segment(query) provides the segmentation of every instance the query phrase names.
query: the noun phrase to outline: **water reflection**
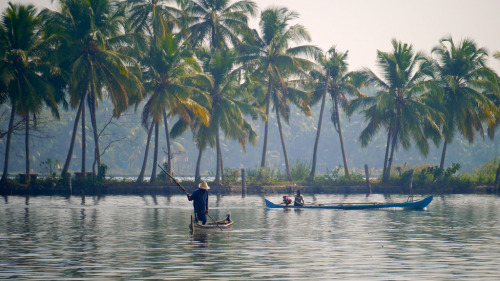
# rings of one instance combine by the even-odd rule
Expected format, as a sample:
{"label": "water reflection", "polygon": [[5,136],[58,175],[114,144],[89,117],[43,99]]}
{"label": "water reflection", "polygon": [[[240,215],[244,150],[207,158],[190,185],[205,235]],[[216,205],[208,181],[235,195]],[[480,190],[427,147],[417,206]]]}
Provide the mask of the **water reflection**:
{"label": "water reflection", "polygon": [[[219,196],[210,196],[210,214],[215,219],[221,218],[230,211],[235,222],[232,230],[190,234],[188,228],[192,207],[184,196],[125,196],[60,198],[56,197],[5,197],[0,206],[0,279],[66,280],[70,279],[101,280],[192,280],[203,279],[246,280],[306,280],[329,279],[354,280],[437,280],[468,279],[495,280],[498,276],[497,266],[500,261],[500,216],[500,198],[493,196],[471,195],[436,196],[426,211],[393,210],[363,210],[349,211],[335,210],[265,209],[262,196]],[[307,202],[402,201],[407,197],[395,195],[389,197],[373,194],[368,199],[363,195],[320,195],[306,197]],[[277,195],[269,199],[279,201],[281,196]]]}

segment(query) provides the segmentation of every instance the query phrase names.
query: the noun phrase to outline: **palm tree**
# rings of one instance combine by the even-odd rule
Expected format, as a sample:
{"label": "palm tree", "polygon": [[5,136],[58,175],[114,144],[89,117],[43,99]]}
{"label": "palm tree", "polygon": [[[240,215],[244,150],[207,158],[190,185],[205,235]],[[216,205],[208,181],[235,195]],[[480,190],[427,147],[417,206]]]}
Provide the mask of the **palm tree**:
{"label": "palm tree", "polygon": [[[144,86],[149,97],[143,109],[143,125],[151,131],[151,126],[157,126],[163,118],[165,123],[166,111],[169,110],[171,115],[177,115],[188,124],[192,123],[192,118],[191,113],[195,116],[200,119],[203,124],[208,125],[210,117],[208,110],[197,101],[191,98],[194,95],[201,99],[203,104],[207,104],[209,99],[200,88],[212,85],[212,81],[210,76],[201,72],[201,69],[194,58],[192,53],[182,40],[180,35],[166,34],[162,38],[158,38],[156,43],[150,39],[150,50],[139,60],[144,67]],[[145,165],[144,164],[138,179],[139,182],[143,180]],[[146,151],[144,163],[146,163],[147,153]],[[157,140],[159,135],[155,133]],[[152,125],[149,124],[151,120]],[[152,177],[154,181],[154,175]]]}
{"label": "palm tree", "polygon": [[[377,62],[384,78],[380,78],[368,68],[362,72],[377,89],[377,93],[373,96],[361,98],[354,100],[348,110],[349,115],[356,109],[362,106],[365,119],[368,123],[361,133],[360,138],[362,146],[366,146],[382,126],[386,127],[387,137],[386,155],[384,161],[383,181],[388,182],[395,150],[399,143],[407,150],[411,145],[411,141],[414,140],[418,149],[424,156],[429,152],[428,136],[440,135],[438,125],[442,115],[426,103],[429,98],[425,91],[425,78],[426,68],[429,64],[422,63],[426,60],[422,53],[413,51],[412,45],[405,44],[392,39],[393,51],[390,53],[377,51]],[[438,138],[433,137],[434,142],[438,141]]]}
{"label": "palm tree", "polygon": [[0,42],[4,55],[0,61],[0,68],[5,79],[2,79],[5,86],[2,92],[6,92],[11,104],[11,113],[7,138],[5,164],[1,182],[6,182],[8,174],[8,164],[13,122],[16,113],[24,119],[25,125],[26,174],[30,174],[30,151],[29,147],[30,115],[38,116],[44,105],[48,106],[54,115],[59,118],[54,89],[42,74],[52,68],[42,61],[42,43],[39,33],[41,21],[36,15],[36,8],[32,5],[22,5],[9,3],[9,7],[5,11],[1,19],[0,32]]}
{"label": "palm tree", "polygon": [[[73,108],[78,107],[70,148],[62,172],[63,176],[67,173],[72,156],[77,125],[80,115],[84,116],[85,100],[88,99],[94,135],[95,149],[94,155],[97,159],[97,163],[100,167],[100,156],[95,113],[98,100],[103,98],[104,91],[108,94],[114,106],[114,113],[116,117],[131,104],[139,101],[142,97],[142,88],[137,75],[141,75],[138,70],[131,71],[130,67],[139,67],[133,59],[113,49],[127,39],[120,35],[120,27],[124,20],[124,7],[109,0],[93,0],[89,1],[69,0],[61,0],[59,12],[46,9],[42,12],[46,27],[46,35],[56,50],[53,59],[58,62],[67,73],[69,86],[70,103]],[[85,155],[82,153],[82,164],[85,160]],[[82,172],[86,171],[83,164]]]}
{"label": "palm tree", "polygon": [[440,40],[439,44],[431,52],[436,55],[437,79],[438,83],[437,88],[438,92],[442,94],[442,101],[445,113],[445,121],[442,127],[444,142],[440,164],[440,169],[444,168],[447,146],[451,143],[457,131],[472,143],[477,132],[484,136],[483,122],[493,124],[498,116],[498,108],[488,95],[498,96],[498,76],[493,70],[486,66],[487,52],[485,48],[478,48],[473,40],[467,38],[456,44],[450,36]]}
{"label": "palm tree", "polygon": [[235,2],[231,4],[229,0],[194,0],[189,3],[188,12],[192,23],[190,26],[190,36],[189,40],[194,47],[200,47],[207,39],[210,49],[220,48],[222,47],[227,48],[230,42],[234,48],[242,45],[242,38],[248,39],[252,37],[251,29],[248,26],[248,16],[255,16],[257,7],[253,1],[248,1],[244,0]]}
{"label": "palm tree", "polygon": [[[310,41],[309,35],[305,28],[299,24],[289,26],[289,22],[299,17],[298,14],[283,7],[280,8],[274,7],[263,11],[261,15],[260,26],[262,37],[261,39],[255,31],[256,50],[247,56],[247,64],[257,66],[254,75],[261,77],[262,83],[267,85],[267,93],[265,96],[265,116],[266,116],[261,167],[264,168],[266,162],[267,144],[269,128],[269,117],[271,102],[272,100],[277,114],[278,127],[281,128],[280,113],[287,122],[289,114],[289,107],[286,100],[291,101],[307,113],[309,109],[308,100],[308,95],[303,91],[296,88],[290,88],[291,85],[296,83],[288,83],[299,77],[308,78],[307,71],[315,67],[315,64],[301,56],[314,56],[320,54],[320,49],[314,46],[308,45],[301,45],[292,47],[290,43],[299,43],[303,41]],[[285,162],[288,178],[291,179],[291,177],[283,135],[280,129],[280,135],[284,152]]]}
{"label": "palm tree", "polygon": [[211,111],[211,118],[208,130],[208,134],[209,138],[215,139],[217,159],[215,182],[219,182],[223,174],[223,169],[222,152],[220,142],[220,130],[224,133],[226,138],[232,138],[237,140],[243,149],[245,149],[246,139],[255,146],[257,135],[250,124],[245,120],[244,115],[250,115],[255,119],[259,113],[258,107],[253,106],[250,102],[253,98],[246,90],[245,86],[240,84],[240,73],[241,69],[237,67],[239,60],[238,53],[234,50],[221,49],[211,51],[207,49],[202,49],[197,52],[197,56],[203,63],[203,68],[206,72],[211,74],[214,80],[214,86],[207,90],[210,94],[212,102]]}
{"label": "palm tree", "polygon": [[320,115],[314,149],[312,167],[310,176],[310,180],[314,180],[316,161],[316,157],[320,134],[326,95],[329,91],[333,103],[331,119],[335,129],[339,136],[345,175],[349,177],[349,170],[343,142],[342,129],[340,125],[340,108],[345,109],[349,102],[346,96],[348,94],[358,97],[364,97],[364,94],[359,91],[360,87],[364,85],[364,79],[355,72],[348,72],[348,62],[347,64],[348,51],[344,52],[338,52],[335,47],[331,47],[325,56],[320,57],[320,63],[326,73],[324,76],[320,73],[316,73],[315,76],[319,76],[320,82],[316,84],[315,95],[320,97],[322,101],[320,111]]}

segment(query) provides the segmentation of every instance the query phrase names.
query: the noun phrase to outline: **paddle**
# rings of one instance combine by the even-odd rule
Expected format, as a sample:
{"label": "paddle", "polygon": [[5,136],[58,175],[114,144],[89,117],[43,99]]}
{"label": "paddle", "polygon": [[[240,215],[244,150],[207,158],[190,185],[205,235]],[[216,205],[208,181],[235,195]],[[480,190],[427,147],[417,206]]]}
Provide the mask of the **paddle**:
{"label": "paddle", "polygon": [[[182,189],[186,194],[186,195],[190,195],[189,194],[181,184],[169,173],[159,165],[158,165],[163,171],[164,172]],[[207,213],[205,214],[218,226],[221,231],[223,231],[223,230],[215,220]]]}

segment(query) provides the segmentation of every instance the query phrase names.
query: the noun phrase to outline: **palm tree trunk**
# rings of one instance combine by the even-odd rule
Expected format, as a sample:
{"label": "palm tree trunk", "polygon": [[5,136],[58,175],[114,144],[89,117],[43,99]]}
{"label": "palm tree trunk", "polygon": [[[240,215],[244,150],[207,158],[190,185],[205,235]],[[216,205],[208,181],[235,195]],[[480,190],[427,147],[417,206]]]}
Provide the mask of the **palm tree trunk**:
{"label": "palm tree trunk", "polygon": [[81,123],[82,129],[82,162],[81,171],[83,177],[86,170],[86,139],[85,120],[85,104],[83,104],[82,111],[82,125]]}
{"label": "palm tree trunk", "polygon": [[199,148],[199,151],[197,161],[195,175],[195,182],[200,182],[201,180],[200,168],[201,164],[202,155],[203,149]]}
{"label": "palm tree trunk", "polygon": [[78,108],[74,123],[72,136],[68,153],[65,163],[63,167],[61,175],[64,177],[67,173],[68,172],[70,163],[72,158],[75,140],[76,138],[77,129],[80,118],[86,95],[84,95],[81,100]]}
{"label": "palm tree trunk", "polygon": [[440,164],[440,169],[444,169],[445,157],[446,157],[447,145],[448,143],[446,138],[445,138],[443,147],[441,159]]}
{"label": "palm tree trunk", "polygon": [[158,159],[158,155],[159,137],[159,124],[155,122],[154,124],[155,128],[155,145],[153,159],[153,166],[150,182],[155,182],[156,180],[156,170]]}
{"label": "palm tree trunk", "polygon": [[397,137],[397,129],[396,127],[393,137],[392,135],[391,151],[390,156],[388,160],[388,164],[385,175],[384,174],[383,182],[388,182],[390,178],[391,169],[393,160],[394,153],[396,145]]}
{"label": "palm tree trunk", "polygon": [[221,158],[219,154],[220,152],[219,148],[220,148],[219,129],[218,125],[217,123],[216,134],[216,170],[215,181],[216,183],[220,183],[221,175],[220,171],[221,169],[221,164],[220,162]]}
{"label": "palm tree trunk", "polygon": [[[164,109],[163,114],[164,124],[166,137],[167,147],[167,158],[168,156],[167,163],[167,170],[172,176],[172,165],[171,160],[172,162],[172,156],[170,140],[169,129],[166,111]],[[167,181],[170,182],[172,181],[169,176],[168,178],[167,176]]]}
{"label": "palm tree trunk", "polygon": [[[97,167],[101,166],[100,150],[99,141],[99,137],[97,128],[96,113],[96,104],[95,97],[92,90],[92,93],[88,103],[89,105],[89,110],[91,118],[91,122],[93,129],[94,142],[95,146],[94,151],[94,163],[97,162]],[[94,175],[96,175],[95,166],[94,164],[93,166],[93,171]],[[101,175],[97,174],[98,178]],[[99,168],[98,170],[97,168],[98,172],[99,174]]]}
{"label": "palm tree trunk", "polygon": [[385,176],[386,171],[387,167],[388,158],[390,147],[391,133],[391,129],[388,129],[388,133],[386,147],[384,162],[383,170],[382,174],[382,178],[386,177]]}
{"label": "palm tree trunk", "polygon": [[313,155],[312,166],[310,176],[310,181],[314,181],[316,165],[317,157],[317,150],[320,136],[324,110],[325,105],[326,101],[326,97],[328,88],[328,83],[330,70],[328,68],[326,74],[325,89],[323,95],[321,104],[320,113],[318,124],[316,137],[313,151]]}
{"label": "palm tree trunk", "polygon": [[281,141],[283,150],[285,163],[287,175],[289,181],[292,181],[292,177],[291,175],[288,157],[285,143],[283,134],[282,129],[278,107],[276,107],[276,110],[277,120],[280,136]]}
{"label": "palm tree trunk", "polygon": [[266,114],[265,128],[263,144],[263,149],[260,168],[264,168],[265,167],[266,161],[267,145],[268,139],[269,123],[269,119],[270,115],[269,116],[270,106],[271,86],[271,81],[269,81],[268,86],[268,91],[266,97],[266,109],[265,116]]}
{"label": "palm tree trunk", "polygon": [[26,174],[28,174],[28,179],[29,181],[30,167],[30,159],[29,140],[29,114],[27,114],[27,118],[25,118],[25,143],[26,157],[25,162],[26,160]]}
{"label": "palm tree trunk", "polygon": [[4,164],[4,168],[1,180],[0,182],[3,183],[7,183],[8,171],[9,157],[11,141],[12,136],[13,126],[15,115],[15,110],[16,104],[17,103],[13,102],[12,107],[8,130],[7,135],[6,148]]}
{"label": "palm tree trunk", "polygon": [[152,122],[149,129],[148,130],[148,135],[147,140],[145,153],[143,163],[140,174],[137,180],[138,184],[139,183],[144,181],[144,177],[147,161],[149,149],[149,147],[152,131],[154,124],[153,122]]}
{"label": "palm tree trunk", "polygon": [[338,108],[338,100],[336,99],[334,99],[335,108],[338,127],[337,130],[339,136],[341,149],[343,159],[345,176],[347,177],[350,175],[347,161],[346,156],[344,145],[342,132],[340,120],[340,116]]}

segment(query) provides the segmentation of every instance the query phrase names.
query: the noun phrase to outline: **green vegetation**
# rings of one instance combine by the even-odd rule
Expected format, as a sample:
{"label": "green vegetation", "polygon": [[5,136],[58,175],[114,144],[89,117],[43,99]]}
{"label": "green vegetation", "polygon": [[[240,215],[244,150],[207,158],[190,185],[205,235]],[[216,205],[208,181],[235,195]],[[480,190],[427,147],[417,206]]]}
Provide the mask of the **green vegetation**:
{"label": "green vegetation", "polygon": [[[298,23],[299,13],[283,7],[269,7],[257,15],[258,8],[253,1],[205,0],[184,1],[108,0],[59,0],[57,10],[44,9],[39,12],[31,5],[10,4],[0,17],[0,103],[1,115],[0,144],[4,154],[2,183],[7,183],[12,155],[23,154],[25,174],[35,173],[30,163],[35,161],[50,180],[65,179],[68,173],[79,171],[81,185],[103,184],[110,175],[125,171],[143,182],[150,170],[149,182],[171,180],[156,169],[159,162],[170,173],[194,175],[194,182],[200,182],[202,173],[212,175],[216,183],[231,183],[240,180],[240,170],[233,167],[255,165],[259,167],[247,170],[247,180],[252,183],[267,184],[290,182],[321,184],[363,184],[365,171],[357,171],[361,165],[370,163],[372,176],[381,170],[380,181],[387,184],[405,184],[412,170],[415,185],[454,184],[493,184],[499,163],[496,159],[469,173],[460,173],[463,161],[445,168],[445,157],[451,158],[449,148],[460,141],[476,148],[460,152],[472,154],[483,149],[476,143],[477,136],[493,139],[500,120],[500,76],[487,66],[488,52],[469,38],[456,42],[449,37],[439,40],[428,57],[408,43],[393,39],[391,51],[377,50],[376,62],[382,73],[378,74],[371,70],[349,71],[348,52],[332,47],[326,52],[314,46],[305,26]],[[322,132],[329,144],[319,145],[323,118],[328,96],[333,130]],[[413,166],[396,164],[404,161],[397,156],[413,148],[419,151],[412,155]],[[320,173],[333,154],[341,155],[335,169]],[[260,28],[252,30],[248,24],[251,17],[258,17]],[[262,143],[262,150],[246,157],[246,151]],[[45,121],[44,129],[38,128],[39,119],[48,120],[49,116],[60,121]],[[165,129],[165,143],[160,141],[160,126]],[[440,155],[439,166],[422,164],[436,161],[436,154]],[[118,144],[128,141],[136,143],[125,148]],[[33,134],[44,142],[39,145],[32,140]],[[20,147],[17,135],[24,137],[24,147]],[[297,141],[299,135],[309,139]],[[499,152],[497,145],[489,151]]]}

